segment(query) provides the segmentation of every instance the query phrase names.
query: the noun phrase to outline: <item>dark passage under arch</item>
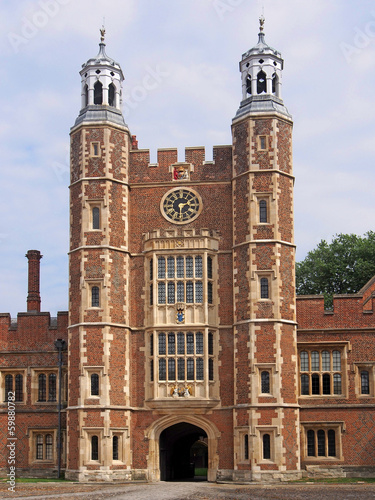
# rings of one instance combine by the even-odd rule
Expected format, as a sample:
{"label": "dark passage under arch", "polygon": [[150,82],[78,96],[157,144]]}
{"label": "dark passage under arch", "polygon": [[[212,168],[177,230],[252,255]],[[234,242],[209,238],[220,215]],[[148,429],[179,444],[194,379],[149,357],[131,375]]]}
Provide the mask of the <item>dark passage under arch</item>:
{"label": "dark passage under arch", "polygon": [[204,430],[194,425],[183,422],[171,426],[164,430],[160,436],[160,478],[162,481],[177,480],[207,480],[208,455],[207,436]]}

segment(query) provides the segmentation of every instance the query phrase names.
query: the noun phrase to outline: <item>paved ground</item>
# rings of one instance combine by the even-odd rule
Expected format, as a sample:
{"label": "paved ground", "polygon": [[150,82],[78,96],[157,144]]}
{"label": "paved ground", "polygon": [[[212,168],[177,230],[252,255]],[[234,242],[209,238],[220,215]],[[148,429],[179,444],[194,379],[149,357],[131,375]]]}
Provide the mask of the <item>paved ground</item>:
{"label": "paved ground", "polygon": [[375,484],[352,484],[348,485],[316,484],[307,484],[255,485],[233,485],[202,482],[161,482],[157,483],[137,484],[88,484],[66,483],[23,483],[17,484],[15,493],[9,492],[3,483],[0,487],[0,498],[5,500],[17,498],[34,500],[38,499],[65,500],[77,499],[86,500],[105,500],[109,499],[128,500],[266,500],[360,500],[375,499]]}

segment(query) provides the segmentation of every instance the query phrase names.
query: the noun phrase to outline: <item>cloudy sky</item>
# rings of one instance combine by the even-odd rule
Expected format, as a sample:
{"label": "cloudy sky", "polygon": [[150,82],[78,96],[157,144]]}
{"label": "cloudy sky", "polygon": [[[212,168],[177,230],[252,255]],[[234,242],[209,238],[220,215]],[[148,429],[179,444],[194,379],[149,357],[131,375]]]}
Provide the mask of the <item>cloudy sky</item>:
{"label": "cloudy sky", "polygon": [[[151,161],[156,161],[156,148],[177,146],[182,161],[185,146],[205,146],[210,160],[213,144],[231,144],[230,124],[241,100],[241,85],[238,64],[242,54],[257,43],[258,19],[264,8],[266,41],[282,53],[285,63],[283,75],[283,99],[294,120],[295,224],[298,261],[322,239],[329,239],[339,232],[362,234],[374,228],[375,196],[375,3],[367,0],[121,0],[0,0],[0,173],[1,185],[0,210],[0,311],[15,313],[25,310],[27,289],[27,260],[24,256],[28,249],[39,249],[44,256],[41,262],[42,309],[55,315],[57,310],[67,310],[68,228],[68,175],[69,131],[80,109],[80,69],[82,63],[97,54],[100,28],[105,17],[107,53],[121,64],[126,79],[124,89],[124,114],[132,134],[136,134],[141,148],[151,148]],[[152,74],[156,84],[146,91],[143,82]]]}

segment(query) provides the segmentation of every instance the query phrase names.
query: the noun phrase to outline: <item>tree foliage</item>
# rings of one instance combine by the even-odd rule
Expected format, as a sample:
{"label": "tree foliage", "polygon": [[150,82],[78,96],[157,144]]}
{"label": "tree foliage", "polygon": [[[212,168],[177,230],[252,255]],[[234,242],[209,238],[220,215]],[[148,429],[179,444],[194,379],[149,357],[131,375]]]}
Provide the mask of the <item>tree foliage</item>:
{"label": "tree foliage", "polygon": [[296,290],[298,295],[323,294],[328,302],[326,306],[331,302],[333,294],[348,294],[358,292],[375,274],[375,232],[369,231],[363,237],[352,234],[337,234],[329,244],[323,239],[315,249],[309,252],[304,260],[296,264]]}

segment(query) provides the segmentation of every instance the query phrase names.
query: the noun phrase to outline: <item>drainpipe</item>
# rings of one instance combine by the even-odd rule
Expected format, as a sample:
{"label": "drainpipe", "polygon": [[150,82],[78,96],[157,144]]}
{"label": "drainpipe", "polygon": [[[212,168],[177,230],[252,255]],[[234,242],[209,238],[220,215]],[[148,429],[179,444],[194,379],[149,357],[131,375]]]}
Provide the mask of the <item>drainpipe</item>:
{"label": "drainpipe", "polygon": [[58,351],[58,366],[59,370],[58,373],[58,382],[59,386],[58,395],[58,441],[57,445],[58,461],[58,467],[57,478],[60,478],[61,466],[61,410],[62,408],[61,403],[62,381],[62,353],[66,348],[66,341],[62,339],[58,339],[53,343]]}

